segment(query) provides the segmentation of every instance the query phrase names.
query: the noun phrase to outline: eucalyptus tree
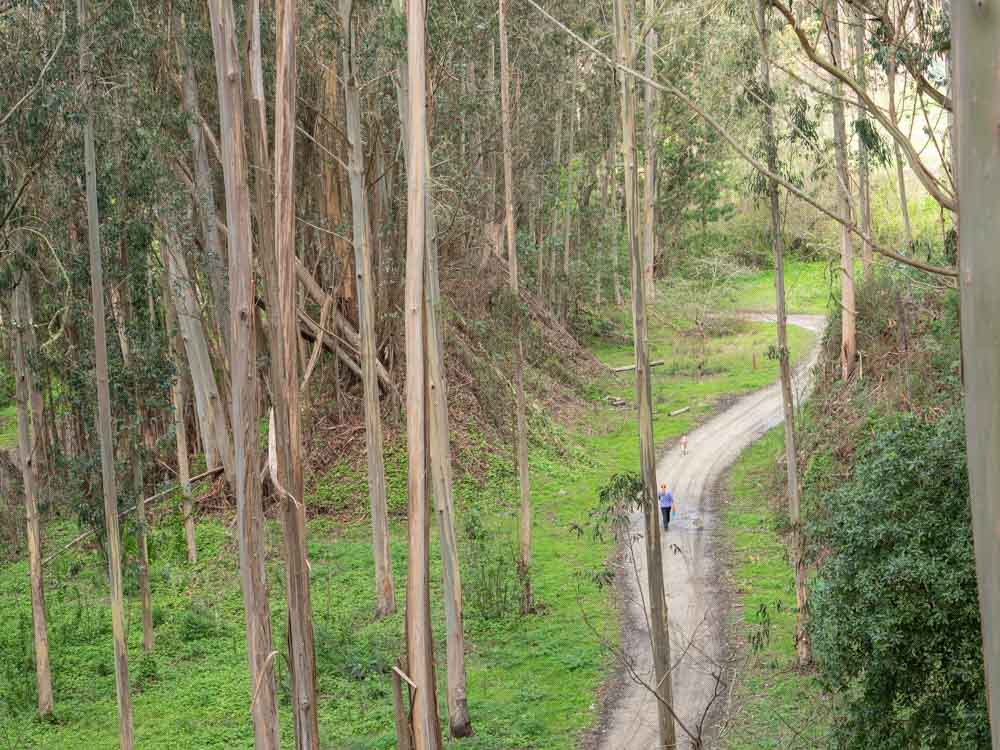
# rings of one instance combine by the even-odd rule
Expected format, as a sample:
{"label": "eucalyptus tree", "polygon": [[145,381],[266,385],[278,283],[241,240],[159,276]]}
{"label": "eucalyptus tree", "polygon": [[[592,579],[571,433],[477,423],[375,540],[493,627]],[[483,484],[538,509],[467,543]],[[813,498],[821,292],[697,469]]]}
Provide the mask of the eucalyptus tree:
{"label": "eucalyptus tree", "polygon": [[253,268],[250,202],[244,143],[244,97],[232,0],[212,0],[209,4],[216,73],[228,234],[230,310],[233,323],[231,338],[232,416],[241,586],[243,594],[248,659],[252,688],[250,709],[254,726],[256,750],[277,750],[280,746],[271,627],[265,579],[261,497],[258,463],[259,408],[258,403]]}
{"label": "eucalyptus tree", "polygon": [[[513,324],[514,330],[515,450],[520,492],[518,573],[522,584],[521,605],[522,612],[530,612],[533,607],[533,595],[531,579],[532,539],[532,512],[528,458],[528,444],[524,379],[524,346],[520,305],[520,288],[515,227],[513,215],[513,180],[511,130],[510,69],[506,21],[507,1],[499,0],[499,24],[501,87],[501,108],[504,161],[504,197],[509,287],[515,303]],[[566,248],[563,260],[563,275],[568,275],[569,261],[568,226],[566,226]],[[571,134],[574,116],[571,112]]]}
{"label": "eucalyptus tree", "polygon": [[[841,80],[835,77],[832,83],[832,107],[839,215],[842,221],[839,228],[841,259],[840,271],[841,281],[841,342],[840,357],[841,375],[844,380],[848,379],[854,370],[857,353],[856,338],[853,237],[846,225],[852,221],[852,214],[845,119]],[[835,65],[840,65],[843,55],[839,9],[840,0],[826,0],[823,18],[830,56]]]}
{"label": "eucalyptus tree", "polygon": [[[437,515],[444,587],[442,593],[446,630],[448,719],[451,736],[457,738],[472,736],[473,729],[468,707],[465,661],[465,644],[462,579],[455,523],[455,508],[449,438],[449,423],[443,331],[439,319],[441,300],[438,248],[438,232],[430,171],[431,155],[426,134],[423,140],[425,177],[424,196],[425,273],[424,284],[423,323],[425,327],[425,394],[427,407],[427,460]],[[408,168],[411,161],[409,73],[407,57],[402,56],[398,63],[397,96],[405,162]],[[405,18],[404,0],[396,0],[395,8],[400,18]]]}
{"label": "eucalyptus tree", "polygon": [[406,379],[406,411],[408,460],[408,532],[409,550],[406,619],[407,659],[414,688],[411,719],[415,750],[437,750],[443,746],[437,705],[435,672],[430,612],[429,559],[429,524],[426,474],[428,414],[426,395],[424,296],[426,238],[427,126],[426,98],[418,92],[426,92],[426,14],[424,0],[406,0],[407,57],[407,85],[410,92],[408,115],[407,212],[407,239],[404,317],[407,362]]}
{"label": "eucalyptus tree", "polygon": [[1000,215],[995,208],[1000,162],[995,113],[1000,105],[1000,91],[996,88],[1000,67],[996,52],[1000,38],[1000,17],[987,5],[956,3],[953,29],[957,67],[958,188],[962,203],[959,224],[962,347],[966,393],[966,430],[973,532],[985,663],[987,695],[993,750],[1000,750],[1000,580],[996,574],[1000,561],[1000,464],[995,460],[1000,447],[1000,347],[996,346],[1000,336],[1000,256],[996,251],[996,239],[1000,230]]}
{"label": "eucalyptus tree", "polygon": [[97,426],[100,439],[103,495],[108,559],[116,686],[119,726],[119,742],[121,750],[131,750],[134,742],[134,728],[129,676],[121,563],[121,544],[118,519],[118,497],[114,458],[105,313],[103,271],[97,189],[92,78],[92,37],[87,0],[77,0],[80,65],[86,109],[84,119],[84,148],[87,218],[94,334],[98,411]]}
{"label": "eucalyptus tree", "polygon": [[283,497],[282,519],[287,609],[287,644],[291,683],[293,723],[297,750],[319,750],[319,740],[315,656],[311,606],[302,451],[301,413],[299,395],[299,336],[296,240],[296,111],[298,84],[297,58],[298,0],[280,0],[276,5],[276,73],[274,131],[274,184],[273,207],[275,235],[273,245],[276,270],[277,294],[270,297],[278,303],[270,312],[277,322],[271,329],[272,398],[277,444],[277,473]]}
{"label": "eucalyptus tree", "polygon": [[[643,279],[647,300],[655,300],[655,270],[656,236],[654,228],[656,221],[655,213],[657,189],[657,152],[658,148],[656,111],[657,103],[657,91],[649,82],[644,85],[644,144],[646,158],[643,185],[644,189],[643,202]],[[656,51],[658,47],[658,36],[655,26],[655,0],[646,0],[644,21],[648,29],[644,42],[646,76],[650,79],[654,77]]]}
{"label": "eucalyptus tree", "polygon": [[377,356],[375,320],[375,291],[374,287],[371,227],[368,210],[368,197],[365,181],[366,167],[362,129],[361,100],[357,79],[357,38],[351,0],[340,0],[340,15],[343,32],[342,51],[342,68],[348,149],[348,171],[350,182],[352,230],[360,343],[360,358],[363,384],[368,487],[370,502],[375,567],[376,615],[383,618],[396,610],[396,604],[389,545],[388,517],[379,388],[376,376]]}
{"label": "eucalyptus tree", "polygon": [[29,274],[22,269],[10,306],[13,329],[13,371],[15,379],[18,460],[21,470],[25,507],[30,581],[37,705],[39,717],[46,718],[53,714],[54,708],[41,553],[41,536],[38,507],[36,461],[43,425],[36,419],[32,425],[31,399],[37,388],[31,368],[27,329],[33,322],[29,314],[30,304]]}
{"label": "eucalyptus tree", "polygon": [[[791,531],[791,563],[793,567],[796,597],[796,616],[795,643],[799,667],[807,665],[811,658],[811,651],[805,623],[808,596],[804,555],[804,541],[801,517],[801,497],[797,458],[791,364],[788,344],[782,227],[778,185],[775,179],[768,179],[764,182],[769,212],[770,236],[774,258],[776,303],[777,347],[782,399],[786,473],[786,490]],[[759,67],[761,100],[760,107],[763,123],[763,149],[766,155],[768,169],[773,173],[779,173],[779,149],[775,126],[773,109],[776,99],[771,85],[770,62],[770,19],[766,0],[758,0],[755,17],[760,40],[761,53]]]}
{"label": "eucalyptus tree", "polygon": [[[649,597],[649,628],[654,669],[654,689],[658,722],[658,734],[661,746],[667,748],[677,746],[674,722],[668,614],[664,586],[663,563],[656,504],[656,462],[652,415],[652,405],[642,248],[640,244],[640,214],[636,136],[636,82],[629,76],[620,76],[620,111],[625,194],[627,242],[631,260],[631,282],[633,329],[640,450],[640,464],[643,487],[642,497]],[[615,42],[617,63],[630,68],[635,62],[633,50],[633,0],[615,0]]]}
{"label": "eucalyptus tree", "polygon": [[[869,164],[868,147],[862,133],[867,122],[864,117],[864,96],[867,92],[867,76],[865,50],[866,17],[863,10],[855,10],[853,21],[852,38],[855,60],[855,68],[859,91],[857,95],[858,109],[858,118],[855,123],[858,134],[858,217],[861,230],[866,235],[870,235],[872,230]],[[862,256],[864,273],[866,277],[871,273],[872,263],[872,253],[870,245],[866,239],[862,239]]]}

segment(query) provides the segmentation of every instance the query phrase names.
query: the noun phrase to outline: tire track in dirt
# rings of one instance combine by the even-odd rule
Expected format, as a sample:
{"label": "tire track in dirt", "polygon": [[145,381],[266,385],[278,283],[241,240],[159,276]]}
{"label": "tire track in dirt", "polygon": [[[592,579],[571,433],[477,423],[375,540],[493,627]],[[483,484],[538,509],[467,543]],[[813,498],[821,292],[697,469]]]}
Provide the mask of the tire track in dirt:
{"label": "tire track in dirt", "polygon": [[[697,733],[701,731],[705,750],[714,747],[716,718],[727,700],[731,663],[726,634],[731,601],[722,578],[723,560],[719,500],[714,490],[722,474],[749,445],[782,421],[781,392],[777,382],[739,399],[688,436],[688,455],[682,456],[677,446],[658,460],[657,479],[673,491],[678,510],[667,532],[660,531],[670,628],[674,706],[680,721]],[[619,556],[623,618],[622,648],[631,668],[622,670],[594,744],[600,750],[659,750],[655,697],[628,675],[629,669],[648,684],[654,683],[649,642],[645,554],[641,536],[644,532],[642,512],[634,512],[630,519],[633,554],[626,547]],[[797,404],[812,390],[812,369],[819,355],[818,342],[793,376]],[[826,318],[812,315],[788,315],[788,323],[820,333]],[[760,322],[775,322],[774,314],[750,314],[743,317]],[[677,726],[678,748],[692,748],[692,742]]]}

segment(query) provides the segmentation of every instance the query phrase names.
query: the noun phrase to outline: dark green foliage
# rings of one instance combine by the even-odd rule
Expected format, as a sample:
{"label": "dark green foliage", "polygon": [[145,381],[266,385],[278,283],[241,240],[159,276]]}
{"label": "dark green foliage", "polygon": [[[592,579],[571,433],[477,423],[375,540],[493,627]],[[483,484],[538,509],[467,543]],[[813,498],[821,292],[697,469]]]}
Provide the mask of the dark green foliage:
{"label": "dark green foliage", "polygon": [[842,693],[846,715],[837,732],[839,747],[890,750],[914,748],[989,748],[980,635],[980,622],[972,545],[962,410],[955,408],[933,425],[911,415],[872,425],[873,438],[861,451],[850,481],[824,496],[825,514],[811,530],[812,537],[823,540],[829,554],[819,570],[811,603],[810,631],[820,672],[831,689]]}
{"label": "dark green foliage", "polygon": [[892,151],[888,143],[879,133],[871,119],[864,117],[853,120],[853,127],[860,141],[865,145],[866,151],[870,164],[874,166],[886,168],[891,165],[893,157]]}

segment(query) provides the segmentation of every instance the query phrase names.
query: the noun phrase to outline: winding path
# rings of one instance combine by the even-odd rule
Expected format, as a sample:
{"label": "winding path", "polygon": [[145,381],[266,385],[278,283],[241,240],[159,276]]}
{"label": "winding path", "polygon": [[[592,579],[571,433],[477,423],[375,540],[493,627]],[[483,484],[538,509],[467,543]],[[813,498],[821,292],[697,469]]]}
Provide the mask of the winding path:
{"label": "winding path", "polygon": [[[714,748],[715,717],[726,701],[731,666],[726,635],[730,601],[723,581],[719,502],[714,490],[723,473],[746,447],[782,421],[781,391],[777,382],[741,398],[688,436],[688,454],[682,457],[678,446],[659,459],[657,471],[658,482],[667,482],[679,507],[668,532],[662,532],[663,562],[670,629],[674,704],[680,722],[697,734],[702,726],[705,750]],[[625,551],[621,559],[624,617],[622,645],[631,670],[646,683],[654,683],[647,622],[646,562],[641,537],[644,522],[640,511],[631,517],[634,556]],[[622,674],[596,743],[599,750],[658,750],[655,698],[626,671]],[[793,375],[797,402],[805,398],[812,385],[811,372],[819,353],[818,343]],[[788,323],[819,333],[826,321],[822,316],[788,315]],[[678,748],[693,747],[680,725],[677,729]],[[774,315],[760,314],[745,317],[762,322],[774,322]]]}

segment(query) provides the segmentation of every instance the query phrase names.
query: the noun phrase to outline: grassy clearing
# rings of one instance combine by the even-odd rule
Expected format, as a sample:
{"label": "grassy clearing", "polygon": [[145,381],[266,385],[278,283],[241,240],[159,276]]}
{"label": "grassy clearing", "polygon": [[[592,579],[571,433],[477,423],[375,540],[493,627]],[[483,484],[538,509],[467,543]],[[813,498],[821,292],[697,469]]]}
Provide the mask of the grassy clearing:
{"label": "grassy clearing", "polygon": [[[570,749],[596,718],[595,692],[611,667],[598,637],[617,637],[617,617],[608,598],[590,580],[590,572],[601,569],[611,547],[573,531],[586,523],[599,489],[612,473],[639,468],[634,411],[609,407],[602,399],[610,393],[632,401],[632,378],[626,373],[591,384],[589,407],[568,432],[533,413],[532,490],[536,513],[533,580],[542,613],[523,618],[516,615],[516,580],[513,575],[517,490],[507,446],[472,440],[455,464],[487,466],[484,482],[463,477],[456,486],[467,603],[469,703],[477,735],[454,745],[472,750]],[[167,750],[250,747],[252,743],[247,706],[249,692],[234,538],[227,519],[202,519],[199,525],[200,562],[193,567],[184,563],[183,534],[176,512],[154,522],[151,542],[156,654],[143,658],[134,565],[126,571],[136,731],[139,746]],[[116,727],[110,627],[106,608],[103,559],[92,548],[60,557],[47,574],[47,594],[58,722],[44,725],[33,720],[30,613],[25,562],[0,568],[0,607],[9,614],[0,624],[0,733],[15,748],[114,747]],[[393,747],[388,670],[401,645],[402,614],[373,622],[373,577],[368,526],[363,522],[340,525],[318,517],[309,522],[312,595],[320,694],[319,716],[324,749],[373,750]],[[764,355],[774,338],[773,326],[725,320],[701,338],[688,336],[663,305],[651,318],[652,356],[670,363],[654,371],[655,431],[661,443],[690,430],[723,397],[752,390],[776,379],[777,363]],[[340,466],[319,482],[312,505],[364,507],[367,503],[365,479]],[[284,609],[279,530],[270,522],[268,570],[275,646],[283,651]],[[395,445],[387,461],[390,508],[405,508],[405,452]],[[398,519],[391,527],[394,572],[401,608],[405,586],[405,528]],[[613,366],[632,362],[630,343],[595,345],[596,354]],[[286,666],[280,661],[284,745],[291,741]],[[46,550],[75,533],[73,522],[48,526]],[[791,338],[793,357],[804,353],[812,337],[793,327]],[[443,643],[439,643],[440,705],[444,714]],[[443,634],[443,615],[435,610],[435,633]],[[672,419],[668,412],[684,406],[692,409]]]}
{"label": "grassy clearing", "polygon": [[810,749],[822,746],[829,729],[830,711],[829,701],[814,675],[795,670],[795,605],[794,582],[780,528],[787,521],[773,503],[782,491],[776,463],[783,450],[783,428],[777,427],[745,451],[729,473],[728,500],[722,517],[732,553],[732,575],[743,613],[735,628],[738,642],[743,646],[730,721],[724,729],[722,747],[726,750],[763,750],[767,748],[795,748]]}
{"label": "grassy clearing", "polygon": [[[787,307],[790,313],[827,314],[835,277],[830,274],[837,270],[827,261],[787,261],[785,268],[785,280]],[[775,311],[774,270],[748,273],[739,278],[727,293],[722,295],[721,303],[726,309],[753,311]]]}
{"label": "grassy clearing", "polygon": [[16,426],[16,408],[14,404],[7,405],[9,406],[0,407],[0,450],[5,450],[15,448],[17,439]]}

